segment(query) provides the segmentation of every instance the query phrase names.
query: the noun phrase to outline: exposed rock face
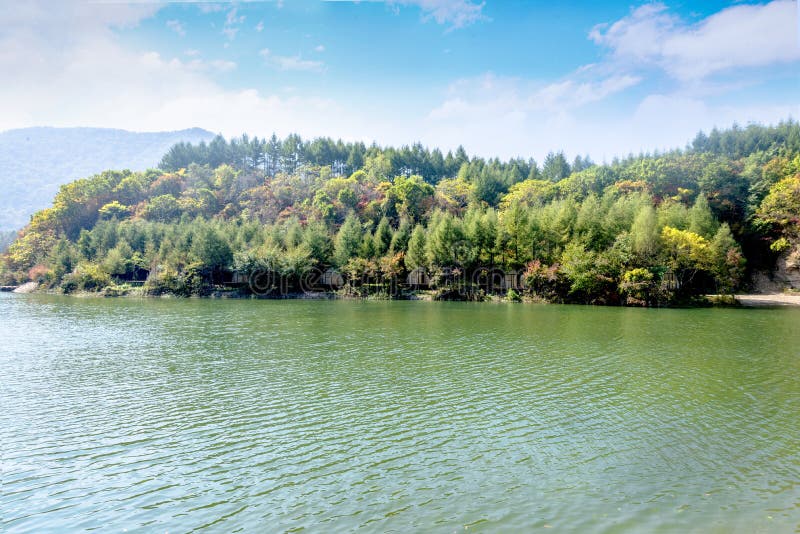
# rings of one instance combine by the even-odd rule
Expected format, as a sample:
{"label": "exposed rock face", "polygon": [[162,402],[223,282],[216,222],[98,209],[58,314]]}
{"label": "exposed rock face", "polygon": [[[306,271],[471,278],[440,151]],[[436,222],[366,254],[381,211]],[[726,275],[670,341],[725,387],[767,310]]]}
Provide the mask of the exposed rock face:
{"label": "exposed rock face", "polygon": [[35,282],[29,282],[24,284],[23,284],[13,290],[14,293],[30,293],[36,290],[39,284]]}
{"label": "exposed rock face", "polygon": [[800,246],[796,246],[791,249],[780,256],[776,263],[776,267],[772,275],[773,280],[785,288],[800,289]]}

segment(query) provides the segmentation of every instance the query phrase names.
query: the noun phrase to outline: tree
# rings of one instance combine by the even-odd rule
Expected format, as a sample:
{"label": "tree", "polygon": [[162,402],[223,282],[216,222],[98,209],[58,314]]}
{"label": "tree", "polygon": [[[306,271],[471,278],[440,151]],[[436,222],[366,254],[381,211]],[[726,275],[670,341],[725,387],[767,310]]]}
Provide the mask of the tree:
{"label": "tree", "polygon": [[382,256],[389,251],[392,241],[392,231],[387,218],[383,217],[380,221],[375,231],[373,238],[374,241],[373,246],[376,256]]}
{"label": "tree", "polygon": [[716,232],[718,225],[711,211],[706,196],[700,193],[689,213],[689,231],[706,238],[711,238]]}
{"label": "tree", "polygon": [[637,215],[630,230],[633,252],[641,258],[645,264],[649,264],[655,257],[659,249],[660,233],[658,227],[656,212],[652,206],[643,206]]}
{"label": "tree", "polygon": [[515,202],[520,202],[529,207],[542,205],[554,199],[558,192],[558,186],[550,181],[529,179],[515,184],[509,188],[508,193],[503,196],[500,202],[501,209]]}
{"label": "tree", "polygon": [[712,258],[715,275],[721,292],[726,293],[732,293],[744,277],[745,260],[740,247],[734,238],[727,223],[723,223],[719,228],[710,244],[710,251]]}
{"label": "tree", "polygon": [[422,219],[423,214],[431,201],[434,194],[434,188],[429,184],[425,183],[421,176],[413,175],[407,178],[400,175],[396,178],[392,187],[392,192],[397,198],[399,207],[398,211],[400,215],[408,218],[413,221],[418,221]]}
{"label": "tree", "polygon": [[390,250],[395,253],[399,252],[403,252],[407,249],[413,228],[410,221],[406,218],[402,218],[398,227],[394,233],[391,241]]}
{"label": "tree", "polygon": [[589,249],[598,251],[604,248],[608,245],[606,232],[603,227],[603,220],[605,213],[605,208],[595,194],[590,194],[582,203],[576,217],[574,232],[576,235]]}
{"label": "tree", "polygon": [[152,198],[144,207],[142,213],[143,217],[148,220],[162,222],[167,222],[176,219],[180,214],[180,207],[176,198],[172,195],[163,195]]}
{"label": "tree", "polygon": [[786,178],[773,185],[757,210],[757,217],[759,221],[785,238],[794,239],[800,238],[800,174]]}
{"label": "tree", "polygon": [[511,257],[516,265],[521,265],[524,261],[524,253],[530,250],[528,245],[531,241],[529,234],[530,225],[527,211],[520,202],[514,202],[506,211],[502,212],[500,216],[503,230],[508,237],[507,243],[510,248]]}
{"label": "tree", "polygon": [[569,176],[570,172],[570,167],[563,152],[560,152],[555,153],[551,152],[547,154],[541,173],[544,179],[554,182],[557,182]]}
{"label": "tree", "polygon": [[126,206],[115,200],[101,207],[98,212],[102,219],[122,219],[128,217],[130,214],[130,210],[128,206]]}
{"label": "tree", "polygon": [[698,272],[703,271],[711,272],[714,265],[712,252],[708,241],[700,235],[690,231],[685,231],[665,226],[662,230],[661,236],[668,266],[672,269],[681,282],[681,286],[688,286],[694,279]]}
{"label": "tree", "polygon": [[584,246],[578,243],[569,243],[565,248],[561,256],[561,269],[570,282],[570,295],[582,302],[588,303],[601,301],[608,302],[614,299],[615,295],[617,275],[613,266],[604,255],[586,250]]}
{"label": "tree", "polygon": [[334,260],[339,267],[344,267],[350,259],[356,256],[362,241],[362,229],[357,216],[351,211],[340,229],[335,239]]}
{"label": "tree", "polygon": [[651,298],[652,294],[657,292],[657,286],[654,280],[654,276],[652,272],[643,268],[636,268],[625,272],[619,285],[620,292],[626,297],[626,304],[631,305],[647,305]]}
{"label": "tree", "polygon": [[215,229],[211,227],[207,227],[199,233],[194,242],[192,249],[195,256],[205,269],[210,272],[212,284],[215,280],[217,275],[231,264],[233,259],[232,252],[227,240]]}
{"label": "tree", "polygon": [[419,267],[423,267],[427,265],[426,242],[426,232],[422,225],[415,225],[408,244],[408,251],[405,257],[405,262],[407,267],[412,270]]}
{"label": "tree", "polygon": [[307,225],[303,234],[302,244],[309,250],[310,259],[318,264],[327,264],[330,259],[332,252],[332,243],[326,227],[322,222],[312,222]]}
{"label": "tree", "polygon": [[428,260],[433,264],[439,266],[451,266],[460,263],[462,259],[460,252],[460,246],[463,245],[463,233],[460,225],[451,215],[444,213],[440,213],[438,222],[430,229],[430,234],[427,245]]}

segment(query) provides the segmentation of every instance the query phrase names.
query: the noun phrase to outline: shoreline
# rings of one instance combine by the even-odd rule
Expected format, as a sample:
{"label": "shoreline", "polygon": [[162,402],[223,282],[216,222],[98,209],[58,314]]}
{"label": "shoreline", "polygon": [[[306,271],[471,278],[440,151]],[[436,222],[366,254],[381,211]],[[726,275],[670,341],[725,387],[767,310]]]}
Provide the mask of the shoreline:
{"label": "shoreline", "polygon": [[[483,300],[459,299],[437,299],[433,291],[415,291],[390,298],[383,296],[367,296],[351,295],[328,291],[297,293],[291,293],[278,296],[247,294],[235,291],[225,291],[217,290],[205,295],[192,295],[186,296],[167,293],[157,295],[145,294],[137,288],[128,291],[109,293],[101,291],[95,292],[87,291],[68,293],[39,289],[33,281],[18,287],[9,292],[20,294],[38,294],[61,295],[77,298],[104,298],[183,299],[278,300],[308,300],[421,301],[452,301],[502,303],[554,304],[552,302],[541,298],[525,295],[521,295],[519,300],[511,300],[501,295],[487,295]],[[787,308],[800,307],[800,293],[739,293],[732,295],[705,295],[706,305],[699,304],[687,307]],[[572,303],[563,304],[590,306],[605,306],[601,304]],[[688,306],[664,306],[664,308],[683,308]],[[611,306],[615,307],[638,307],[636,306]]]}
{"label": "shoreline", "polygon": [[779,307],[800,307],[800,294],[782,293],[766,293],[764,294],[736,294],[734,297],[740,306],[750,308]]}

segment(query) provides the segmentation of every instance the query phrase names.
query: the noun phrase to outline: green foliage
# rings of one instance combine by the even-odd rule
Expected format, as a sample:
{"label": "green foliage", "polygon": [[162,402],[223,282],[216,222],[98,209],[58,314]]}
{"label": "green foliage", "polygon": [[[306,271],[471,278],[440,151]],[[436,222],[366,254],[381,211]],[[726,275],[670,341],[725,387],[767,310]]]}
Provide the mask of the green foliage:
{"label": "green foliage", "polygon": [[387,194],[388,197],[394,196],[397,200],[397,211],[399,215],[407,217],[410,221],[418,221],[422,220],[425,210],[429,208],[432,202],[434,192],[434,188],[430,185],[424,182],[420,176],[412,176],[408,178],[399,175],[395,180],[391,189]]}
{"label": "green foliage", "polygon": [[563,152],[554,153],[552,152],[546,156],[542,170],[542,175],[545,179],[553,182],[557,182],[569,176],[570,172],[570,167]]}
{"label": "green foliage", "polygon": [[226,267],[231,263],[233,259],[231,249],[228,243],[218,231],[210,227],[208,227],[199,233],[194,242],[192,247],[192,251],[198,262],[204,267],[213,270],[219,270]]}
{"label": "green foliage", "polygon": [[[246,276],[264,270],[288,277],[294,286],[309,267],[336,268],[352,273],[352,289],[366,276],[378,276],[380,283],[418,267],[429,268],[433,281],[453,286],[457,270],[468,281],[481,269],[522,271],[528,292],[546,299],[599,303],[658,304],[667,300],[660,278],[670,268],[685,293],[734,289],[744,281],[745,256],[753,259],[770,242],[777,253],[791,249],[800,241],[800,151],[800,126],[790,121],[775,128],[717,132],[690,149],[658,155],[640,155],[598,166],[582,156],[570,165],[563,153],[549,153],[541,170],[534,160],[470,158],[463,149],[446,154],[417,145],[393,148],[317,139],[214,139],[210,144],[177,146],[165,158],[162,172],[107,171],[63,186],[50,208],[37,212],[2,258],[3,279],[31,279],[75,289],[105,285],[104,275],[119,283],[148,278],[146,291],[196,295],[232,277],[235,270]],[[721,146],[718,139],[725,139],[738,149]]]}
{"label": "green foliage", "polygon": [[61,287],[66,294],[75,291],[99,291],[111,283],[111,278],[109,274],[102,269],[99,265],[88,262],[84,262],[77,266],[73,272],[65,276]]}
{"label": "green foliage", "polygon": [[153,198],[146,204],[142,210],[142,217],[148,220],[162,222],[169,222],[179,217],[181,212],[177,199],[172,194],[164,194],[166,195],[157,196]]}
{"label": "green foliage", "polygon": [[387,218],[383,217],[380,221],[374,233],[373,240],[373,248],[376,256],[382,256],[388,252],[392,243],[392,231]]}
{"label": "green foliage", "polygon": [[612,303],[616,298],[616,291],[618,271],[606,255],[587,250],[581,244],[573,242],[568,244],[561,256],[561,270],[570,283],[569,292],[570,296],[580,302],[587,303]]}
{"label": "green foliage", "polygon": [[106,219],[116,218],[121,219],[130,215],[130,208],[115,200],[102,206],[99,210],[99,214],[101,218]]}
{"label": "green foliage", "polygon": [[633,305],[647,305],[650,300],[652,294],[657,288],[654,282],[654,276],[652,272],[643,268],[636,268],[624,272],[619,286],[620,292],[626,299],[626,304]]}
{"label": "green foliage", "polygon": [[719,285],[720,293],[732,293],[744,278],[746,261],[739,245],[734,238],[728,224],[724,223],[719,228],[710,244],[713,266],[713,270]]}
{"label": "green foliage", "polygon": [[427,265],[427,239],[425,230],[422,225],[416,225],[412,233],[408,245],[408,250],[405,259],[406,266],[412,270],[419,267],[423,267]]}
{"label": "green foliage", "polygon": [[453,216],[443,212],[437,212],[432,221],[429,234],[427,241],[427,256],[430,263],[437,266],[447,266],[458,265],[463,259],[463,250],[461,246],[463,241],[463,232],[459,220],[455,219]]}
{"label": "green foliage", "polygon": [[689,231],[708,239],[714,235],[719,225],[710,209],[708,202],[705,196],[701,193],[697,198],[693,206],[689,212]]}
{"label": "green foliage", "polygon": [[777,253],[781,253],[788,250],[792,247],[791,243],[785,237],[781,237],[776,240],[770,244],[770,250]]}
{"label": "green foliage", "polygon": [[654,259],[660,247],[659,238],[660,238],[656,212],[652,206],[645,206],[640,209],[632,225],[630,233],[632,241],[632,249],[642,260],[646,264]]}
{"label": "green foliage", "polygon": [[362,243],[362,231],[360,223],[356,215],[351,212],[347,217],[336,236],[334,254],[334,260],[338,266],[343,267],[348,263],[350,259],[356,256]]}
{"label": "green foliage", "polygon": [[800,173],[780,181],[771,187],[768,194],[763,200],[757,211],[757,216],[763,224],[769,225],[783,237],[790,238],[800,238]]}

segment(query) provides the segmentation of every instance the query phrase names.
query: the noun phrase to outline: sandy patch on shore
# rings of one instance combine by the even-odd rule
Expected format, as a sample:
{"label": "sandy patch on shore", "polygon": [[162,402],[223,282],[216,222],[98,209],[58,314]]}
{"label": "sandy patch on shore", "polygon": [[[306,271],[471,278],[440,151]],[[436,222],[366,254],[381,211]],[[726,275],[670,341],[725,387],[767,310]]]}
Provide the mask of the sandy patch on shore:
{"label": "sandy patch on shore", "polygon": [[800,306],[800,294],[774,293],[768,294],[745,294],[735,295],[736,300],[743,306],[750,307],[777,306]]}

